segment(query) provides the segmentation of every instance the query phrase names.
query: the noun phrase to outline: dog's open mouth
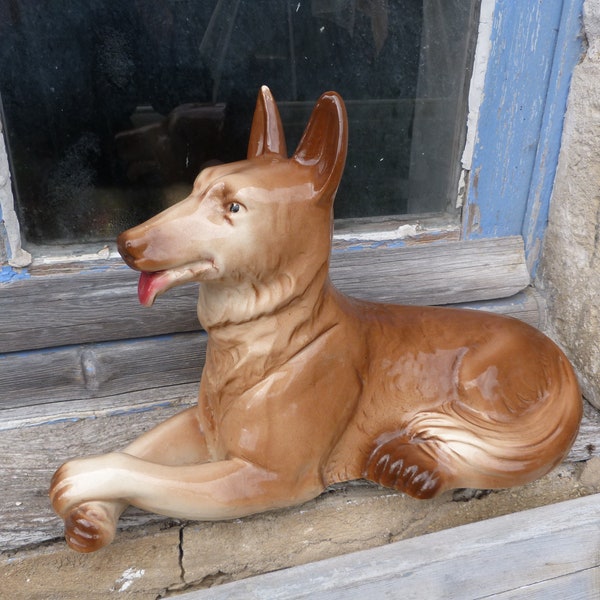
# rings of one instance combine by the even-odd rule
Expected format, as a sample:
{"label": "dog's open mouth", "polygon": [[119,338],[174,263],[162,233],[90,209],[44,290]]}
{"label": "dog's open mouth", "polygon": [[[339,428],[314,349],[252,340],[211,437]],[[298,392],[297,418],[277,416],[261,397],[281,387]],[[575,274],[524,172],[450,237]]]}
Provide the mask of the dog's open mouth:
{"label": "dog's open mouth", "polygon": [[152,272],[142,271],[138,283],[138,297],[139,301],[143,306],[150,307],[154,302],[156,297],[175,286],[197,279],[202,275],[215,268],[213,261],[206,261],[195,265]]}

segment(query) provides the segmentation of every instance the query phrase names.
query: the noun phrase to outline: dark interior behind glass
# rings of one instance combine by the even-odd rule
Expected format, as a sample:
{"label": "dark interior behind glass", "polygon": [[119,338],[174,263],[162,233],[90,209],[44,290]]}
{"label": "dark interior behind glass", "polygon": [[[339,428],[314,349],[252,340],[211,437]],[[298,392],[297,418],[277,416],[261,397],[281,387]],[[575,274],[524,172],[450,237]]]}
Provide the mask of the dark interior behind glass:
{"label": "dark interior behind glass", "polygon": [[465,97],[477,19],[475,0],[93,0],[0,0],[0,88],[3,118],[21,223],[26,239],[39,243],[86,241],[110,238],[186,195],[196,174],[206,165],[244,158],[258,86],[268,84],[278,101],[291,152],[298,141],[315,99],[329,88],[340,92],[347,103],[350,125],[350,145],[346,169],[335,207],[337,218],[445,212],[455,196],[459,154],[465,119]]}

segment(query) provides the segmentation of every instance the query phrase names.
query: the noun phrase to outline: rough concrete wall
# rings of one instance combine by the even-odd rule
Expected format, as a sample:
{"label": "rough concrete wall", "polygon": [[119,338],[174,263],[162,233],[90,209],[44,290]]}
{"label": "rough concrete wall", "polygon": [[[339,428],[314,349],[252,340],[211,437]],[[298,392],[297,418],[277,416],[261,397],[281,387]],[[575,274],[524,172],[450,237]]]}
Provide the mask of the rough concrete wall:
{"label": "rough concrete wall", "polygon": [[584,394],[596,407],[600,409],[600,0],[586,0],[584,10],[584,24],[588,47],[585,57],[575,70],[573,75],[558,167],[550,210],[549,223],[544,243],[544,249],[538,284],[547,291],[550,323],[554,335],[563,346],[579,373]]}

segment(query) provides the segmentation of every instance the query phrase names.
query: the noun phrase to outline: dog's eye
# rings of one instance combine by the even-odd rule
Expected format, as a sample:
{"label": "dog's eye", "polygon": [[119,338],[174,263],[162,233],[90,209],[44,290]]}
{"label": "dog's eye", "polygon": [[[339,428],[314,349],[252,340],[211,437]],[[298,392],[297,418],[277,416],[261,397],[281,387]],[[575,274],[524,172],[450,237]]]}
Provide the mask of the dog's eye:
{"label": "dog's eye", "polygon": [[240,206],[238,203],[234,202],[233,202],[229,205],[229,212],[234,213],[235,213],[239,212],[240,208]]}

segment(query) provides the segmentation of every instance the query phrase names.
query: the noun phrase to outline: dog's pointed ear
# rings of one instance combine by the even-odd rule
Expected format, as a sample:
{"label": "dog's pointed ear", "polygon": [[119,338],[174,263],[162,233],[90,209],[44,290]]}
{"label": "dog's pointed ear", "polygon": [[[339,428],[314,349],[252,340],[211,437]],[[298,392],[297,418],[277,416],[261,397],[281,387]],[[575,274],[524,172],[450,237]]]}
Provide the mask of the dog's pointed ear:
{"label": "dog's pointed ear", "polygon": [[267,86],[262,86],[259,92],[252,123],[247,155],[248,159],[260,156],[269,153],[273,153],[287,158],[287,154],[285,138],[282,123],[278,109],[270,90]]}
{"label": "dog's pointed ear", "polygon": [[344,102],[336,92],[327,92],[322,95],[317,102],[300,142],[293,156],[293,160],[300,164],[313,168],[315,188],[321,198],[333,198],[341,179],[346,160],[348,131],[347,118]]}

